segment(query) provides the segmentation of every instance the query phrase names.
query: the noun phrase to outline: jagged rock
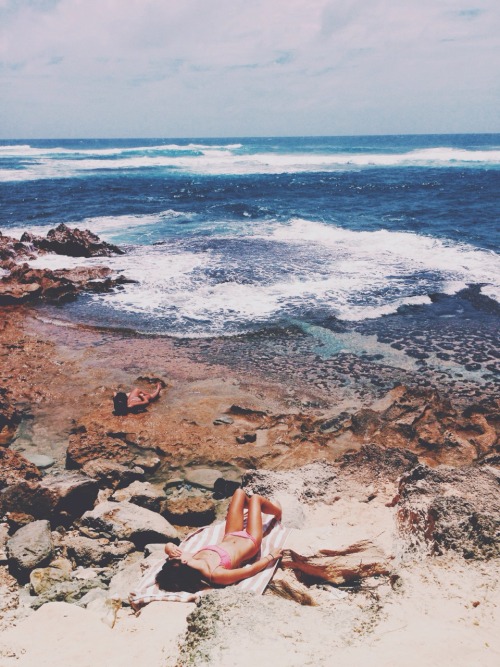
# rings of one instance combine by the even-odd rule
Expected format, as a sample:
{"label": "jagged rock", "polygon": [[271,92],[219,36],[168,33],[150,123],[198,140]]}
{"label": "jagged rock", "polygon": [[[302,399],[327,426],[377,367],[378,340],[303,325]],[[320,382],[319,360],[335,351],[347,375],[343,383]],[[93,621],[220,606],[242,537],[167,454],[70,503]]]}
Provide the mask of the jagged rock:
{"label": "jagged rock", "polygon": [[89,461],[83,465],[82,470],[85,474],[92,478],[97,480],[100,486],[110,487],[114,489],[128,485],[137,480],[142,480],[144,477],[144,471],[140,468],[136,467],[131,469],[126,466],[111,460],[101,458]]}
{"label": "jagged rock", "polygon": [[91,508],[97,496],[98,490],[97,482],[79,472],[66,471],[58,475],[47,475],[39,481],[21,481],[11,485],[0,491],[0,513],[17,512],[29,514],[38,519],[49,519],[63,523],[70,523],[74,518],[79,516],[87,509]]}
{"label": "jagged rock", "polygon": [[313,555],[303,555],[289,548],[284,550],[280,566],[285,569],[289,568],[299,572],[309,581],[323,581],[335,584],[347,583],[375,575],[384,575],[390,573],[390,560],[386,554],[369,540],[364,540],[340,549],[333,549],[323,548]]}
{"label": "jagged rock", "polygon": [[443,466],[433,469],[420,465],[401,479],[399,490],[398,519],[401,531],[411,547],[416,548],[424,546],[433,554],[441,554],[451,549],[466,558],[486,559],[500,556],[500,507],[499,478],[485,467],[471,466],[459,469]]}
{"label": "jagged rock", "polygon": [[9,539],[9,525],[6,522],[0,523],[0,565],[4,565],[7,564],[8,559],[6,546]]}
{"label": "jagged rock", "polygon": [[168,499],[162,504],[161,514],[174,524],[180,526],[202,526],[210,524],[215,520],[216,506],[213,500],[200,496],[193,496],[176,499]]}
{"label": "jagged rock", "polygon": [[148,482],[135,481],[127,487],[114,492],[112,499],[118,502],[125,501],[130,502],[155,512],[159,512],[162,504],[166,500],[166,496],[162,489],[154,486]]}
{"label": "jagged rock", "polygon": [[39,249],[73,257],[110,256],[114,254],[124,254],[124,251],[118,247],[100,240],[99,237],[88,230],[71,229],[63,224],[59,224],[56,228],[49,230],[45,238],[36,236],[28,233],[24,233],[21,238],[21,243],[27,243]]}
{"label": "jagged rock", "polygon": [[99,539],[92,539],[79,535],[68,535],[64,537],[63,543],[67,550],[68,557],[72,559],[78,566],[97,566],[102,567],[122,558],[133,551],[135,547],[133,543],[129,541],[119,541],[111,542],[107,539],[103,538]]}
{"label": "jagged rock", "polygon": [[41,520],[33,522],[19,529],[7,543],[7,552],[10,570],[12,574],[21,580],[25,579],[30,571],[47,563],[53,558],[54,553],[54,549],[49,522]]}
{"label": "jagged rock", "polygon": [[0,490],[4,488],[22,481],[31,480],[37,480],[41,479],[41,474],[37,467],[18,452],[6,448],[0,447]]}
{"label": "jagged rock", "polygon": [[110,436],[99,424],[90,424],[88,428],[84,425],[80,425],[74,428],[70,436],[66,456],[66,464],[68,468],[81,468],[85,463],[98,459],[106,459],[124,465],[131,464],[134,459],[134,455],[127,444],[123,440]]}
{"label": "jagged rock", "polygon": [[176,529],[161,515],[128,502],[122,502],[118,503],[107,501],[96,506],[93,511],[86,512],[82,518],[82,525],[115,539],[132,541],[136,546],[141,547],[150,542],[165,542],[178,536]]}
{"label": "jagged rock", "polygon": [[436,390],[400,386],[389,392],[385,400],[391,403],[386,409],[379,412],[367,409],[363,409],[352,415],[350,430],[359,439],[377,444],[385,448],[400,448],[409,449],[419,455],[421,459],[433,463],[444,463],[454,465],[468,465],[489,451],[498,441],[500,427],[498,416],[500,409],[500,401],[489,399],[460,412],[454,407],[450,401],[441,397]]}

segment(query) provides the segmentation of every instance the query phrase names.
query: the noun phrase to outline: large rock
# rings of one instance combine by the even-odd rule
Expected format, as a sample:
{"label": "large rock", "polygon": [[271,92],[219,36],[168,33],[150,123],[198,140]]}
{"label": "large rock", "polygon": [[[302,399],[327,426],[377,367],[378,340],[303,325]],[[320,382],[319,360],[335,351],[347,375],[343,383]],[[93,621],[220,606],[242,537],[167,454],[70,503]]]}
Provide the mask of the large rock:
{"label": "large rock", "polygon": [[128,502],[115,502],[107,501],[98,505],[91,511],[85,513],[82,518],[82,525],[114,539],[125,540],[130,540],[140,548],[150,542],[166,542],[172,539],[178,538],[178,532],[163,516]]}
{"label": "large rock", "polygon": [[137,467],[131,468],[111,460],[101,458],[89,461],[83,465],[82,470],[85,474],[92,478],[96,479],[101,487],[106,487],[115,489],[126,486],[137,480],[142,480],[144,477],[144,471]]}
{"label": "large rock", "polygon": [[201,496],[189,496],[174,499],[170,498],[163,503],[161,511],[162,515],[174,524],[180,526],[202,526],[210,524],[215,520],[216,512],[216,506],[214,501],[209,498]]}
{"label": "large rock", "polygon": [[63,538],[63,543],[66,548],[68,556],[78,565],[87,567],[90,566],[106,566],[115,561],[119,560],[135,549],[134,543],[127,541],[119,541],[111,542],[107,538],[93,539],[79,535],[74,535],[68,534]]}
{"label": "large rock", "polygon": [[434,554],[442,554],[449,550],[455,551],[467,559],[486,559],[500,556],[500,480],[496,470],[490,470],[488,466],[480,467],[472,466],[459,469],[443,466],[434,469],[420,465],[402,478],[399,486],[398,519],[401,532],[408,542],[409,546],[415,549],[423,548]]}
{"label": "large rock", "polygon": [[101,241],[98,236],[87,230],[71,229],[63,224],[59,224],[56,228],[49,230],[45,238],[36,236],[28,233],[24,233],[21,238],[21,242],[30,244],[36,248],[58,254],[76,257],[109,256],[115,254],[124,254],[124,251],[117,246]]}
{"label": "large rock", "polygon": [[166,499],[166,496],[162,489],[148,482],[135,481],[127,487],[118,490],[113,493],[112,499],[118,502],[127,501],[155,512],[159,512],[163,503]]}
{"label": "large rock", "polygon": [[21,580],[25,580],[31,570],[44,565],[50,562],[54,555],[54,549],[49,522],[41,520],[33,522],[19,529],[7,543],[7,552],[10,571]]}
{"label": "large rock", "polygon": [[40,480],[22,480],[8,486],[0,491],[0,512],[4,514],[10,512],[31,514],[35,519],[49,519],[54,522],[69,524],[74,519],[93,506],[99,489],[96,481],[78,472],[66,471],[57,475],[48,475]]}

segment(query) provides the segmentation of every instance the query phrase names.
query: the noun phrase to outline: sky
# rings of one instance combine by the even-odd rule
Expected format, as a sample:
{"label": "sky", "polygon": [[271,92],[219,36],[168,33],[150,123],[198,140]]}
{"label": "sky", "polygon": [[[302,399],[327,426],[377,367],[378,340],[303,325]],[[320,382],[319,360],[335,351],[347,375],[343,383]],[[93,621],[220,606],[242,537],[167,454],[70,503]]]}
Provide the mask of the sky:
{"label": "sky", "polygon": [[500,132],[500,2],[496,0],[0,0],[0,138],[173,137],[217,137]]}

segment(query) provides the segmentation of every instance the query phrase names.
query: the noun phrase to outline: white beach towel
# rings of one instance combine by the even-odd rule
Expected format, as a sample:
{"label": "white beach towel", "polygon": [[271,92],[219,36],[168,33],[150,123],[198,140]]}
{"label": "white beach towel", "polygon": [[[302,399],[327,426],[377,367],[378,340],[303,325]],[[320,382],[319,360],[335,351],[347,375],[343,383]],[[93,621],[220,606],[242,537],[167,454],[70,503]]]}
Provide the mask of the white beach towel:
{"label": "white beach towel", "polygon": [[[136,587],[129,595],[129,600],[134,611],[153,601],[168,601],[195,602],[208,590],[195,593],[183,592],[171,592],[160,589],[155,578],[162,568],[167,558],[166,556],[153,562]],[[273,549],[282,549],[291,529],[286,528],[271,515],[262,514],[264,535],[260,551],[252,560],[256,560],[269,554]],[[180,545],[181,550],[186,550],[193,553],[210,544],[217,544],[223,539],[225,528],[225,522],[220,522],[199,529],[187,537]],[[261,595],[264,591],[272,577],[277,566],[277,562],[271,563],[262,571],[233,585],[236,589]]]}

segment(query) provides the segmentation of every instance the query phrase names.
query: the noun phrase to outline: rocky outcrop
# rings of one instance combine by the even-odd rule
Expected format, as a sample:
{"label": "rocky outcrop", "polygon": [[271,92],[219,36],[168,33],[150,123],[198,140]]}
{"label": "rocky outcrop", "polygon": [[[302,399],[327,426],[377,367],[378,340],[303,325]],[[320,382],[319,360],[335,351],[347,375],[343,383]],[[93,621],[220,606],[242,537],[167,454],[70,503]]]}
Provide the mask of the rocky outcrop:
{"label": "rocky outcrop", "polygon": [[376,444],[384,448],[397,448],[410,450],[419,456],[421,460],[430,464],[467,465],[487,454],[498,445],[500,432],[500,400],[490,398],[468,406],[464,411],[456,408],[451,401],[442,397],[436,390],[399,386],[387,394],[384,399],[385,407],[380,410],[364,408],[353,414],[342,413],[338,418],[320,422],[315,425],[319,438],[324,438],[323,434],[330,433],[333,438],[350,433],[353,437],[353,442]]}
{"label": "rocky outcrop", "polygon": [[468,559],[486,559],[500,556],[500,477],[496,470],[473,466],[458,469],[443,466],[433,469],[420,465],[401,479],[399,490],[398,507],[398,519],[401,532],[411,548],[426,550],[433,554],[442,554],[449,550],[454,551]]}
{"label": "rocky outcrop", "polygon": [[9,274],[0,279],[0,305],[9,305],[22,303],[35,300],[42,300],[52,302],[61,302],[73,299],[79,293],[83,291],[105,291],[129,281],[122,276],[111,277],[111,270],[106,267],[78,267],[74,269],[64,269],[56,270],[31,268],[27,263],[12,267]]}
{"label": "rocky outcrop", "polygon": [[127,502],[118,503],[107,501],[97,505],[93,510],[85,513],[82,518],[81,525],[91,529],[98,535],[103,535],[114,539],[131,541],[137,546],[141,547],[150,542],[165,542],[179,537],[177,530],[162,516],[149,510]]}
{"label": "rocky outcrop", "polygon": [[48,519],[55,523],[62,523],[68,526],[73,519],[80,516],[87,509],[93,507],[99,489],[97,482],[80,473],[67,471],[57,475],[49,475],[41,479],[22,479],[10,484],[0,491],[0,513],[18,512],[30,515],[37,519]]}
{"label": "rocky outcrop", "polygon": [[53,558],[54,552],[54,547],[50,529],[50,525],[48,521],[35,521],[19,529],[7,543],[7,553],[9,565],[11,573],[22,581],[26,580],[30,571],[47,563]]}
{"label": "rocky outcrop", "polygon": [[56,228],[49,230],[45,238],[24,232],[20,240],[21,242],[37,249],[62,255],[75,257],[110,256],[114,254],[124,254],[123,250],[114,245],[101,241],[98,236],[87,230],[81,230],[77,228],[71,229],[64,224],[59,224]]}

